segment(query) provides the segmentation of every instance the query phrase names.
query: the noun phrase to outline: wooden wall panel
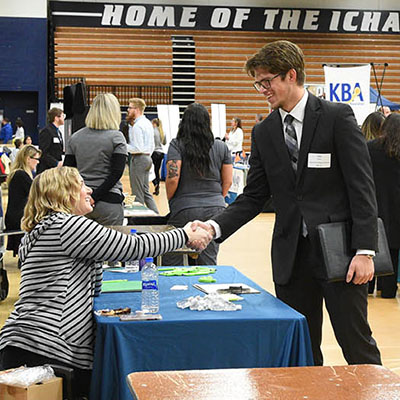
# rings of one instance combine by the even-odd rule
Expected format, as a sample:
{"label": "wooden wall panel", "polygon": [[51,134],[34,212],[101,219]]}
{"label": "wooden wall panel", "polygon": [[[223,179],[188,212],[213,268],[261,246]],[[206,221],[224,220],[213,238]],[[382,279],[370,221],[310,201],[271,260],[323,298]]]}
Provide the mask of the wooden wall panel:
{"label": "wooden wall panel", "polygon": [[[248,77],[243,69],[246,59],[268,42],[280,39],[290,40],[298,44],[304,51],[306,64],[306,83],[324,84],[323,64],[364,63],[388,63],[382,93],[391,100],[400,103],[400,35],[360,34],[341,34],[249,32],[159,30],[111,28],[88,28],[58,27],[55,36],[55,66],[56,76],[84,76],[89,84],[139,84],[172,85],[172,46],[171,35],[192,35],[196,45],[196,100],[209,108],[211,103],[225,103],[227,108],[227,129],[229,129],[231,117],[237,116],[242,119],[245,136],[245,146],[248,151],[250,144],[250,134],[257,112],[265,115],[270,111],[263,96],[257,93],[252,86],[252,78]],[[378,81],[382,75],[382,66],[377,66]],[[371,74],[371,84],[375,88],[375,81]]]}

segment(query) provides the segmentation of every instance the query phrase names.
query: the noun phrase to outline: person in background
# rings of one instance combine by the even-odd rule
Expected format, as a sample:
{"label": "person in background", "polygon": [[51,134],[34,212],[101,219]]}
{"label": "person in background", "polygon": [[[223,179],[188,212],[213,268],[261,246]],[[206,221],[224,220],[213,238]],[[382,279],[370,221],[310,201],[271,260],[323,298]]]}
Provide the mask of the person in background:
{"label": "person in background", "polygon": [[13,132],[13,131],[10,120],[6,117],[4,117],[1,123],[2,127],[0,131],[0,141],[1,143],[6,144],[10,141],[12,140]]}
{"label": "person in background", "polygon": [[119,130],[122,132],[125,139],[128,144],[129,141],[129,131],[130,127],[133,127],[134,121],[134,119],[130,116],[127,114],[126,118],[123,120],[121,120],[121,122]]}
{"label": "person in background", "polygon": [[262,122],[263,118],[263,115],[259,113],[257,113],[255,118],[256,124]]}
{"label": "person in background", "polygon": [[255,128],[258,124],[262,122],[263,118],[262,114],[256,114],[255,120],[255,124],[252,129],[251,135],[253,135]]}
{"label": "person in background", "polygon": [[121,119],[120,104],[115,96],[110,93],[96,95],[85,119],[86,126],[74,133],[68,141],[64,165],[77,167],[85,182],[93,191],[92,195],[94,210],[86,216],[104,225],[122,225],[124,217],[123,202],[124,198],[122,184],[120,180],[123,174],[127,157],[127,151],[125,138],[119,130]]}
{"label": "person in background", "polygon": [[241,119],[237,117],[233,117],[231,123],[232,128],[229,133],[225,133],[225,143],[227,144],[228,148],[232,155],[240,154],[242,152],[243,138],[244,136],[241,123]]}
{"label": "person in background", "polygon": [[365,137],[367,141],[373,140],[377,138],[380,134],[380,130],[383,123],[385,119],[385,116],[380,112],[374,112],[370,114],[369,114],[365,120],[364,121],[361,127],[361,130]]}
{"label": "person in background", "polygon": [[25,145],[32,145],[32,140],[31,136],[28,135],[24,137],[23,143]]}
{"label": "person in background", "polygon": [[21,139],[17,138],[18,139],[14,139],[14,145],[15,147],[11,149],[11,151],[9,155],[11,162],[14,162],[18,153],[20,149],[23,145],[23,141]]}
{"label": "person in background", "polygon": [[150,121],[145,117],[144,112],[146,105],[145,101],[140,98],[133,98],[129,100],[128,113],[128,117],[134,119],[134,126],[129,128],[129,134],[128,151],[131,155],[131,162],[129,168],[130,181],[132,193],[136,197],[136,201],[146,205],[150,209],[158,214],[158,209],[149,189],[149,174],[152,164],[151,156],[154,150],[154,130]]}
{"label": "person in background", "polygon": [[16,128],[15,135],[15,139],[17,139],[24,140],[25,134],[24,128],[24,124],[21,118],[19,117],[18,116],[15,122]]}
{"label": "person in background", "polygon": [[22,223],[23,230],[27,232],[22,240],[19,253],[22,265],[19,298],[13,311],[0,332],[0,347],[4,370],[25,365],[30,367],[46,364],[55,364],[73,368],[74,375],[72,384],[75,398],[88,397],[89,393],[94,341],[93,298],[100,294],[102,282],[102,266],[95,260],[124,261],[141,259],[149,256],[154,257],[181,247],[186,244],[201,251],[210,239],[209,234],[200,228],[194,232],[188,223],[183,229],[176,229],[162,233],[138,235],[125,235],[117,231],[109,229],[83,216],[92,211],[91,190],[84,182],[77,169],[63,166],[46,170],[35,178],[32,184]]}
{"label": "person in background", "polygon": [[391,113],[391,111],[389,107],[387,106],[383,106],[381,107],[380,108],[380,112],[386,117],[388,117]]}
{"label": "person in background", "polygon": [[394,269],[394,275],[378,277],[377,287],[381,290],[381,298],[396,298],[400,241],[400,134],[400,114],[390,114],[383,123],[381,129],[381,136],[374,140],[368,142],[368,147],[371,158],[378,206],[378,215],[383,219],[393,265]]}
{"label": "person in background", "polygon": [[[224,210],[225,206],[224,198],[227,194],[232,182],[232,176],[233,172],[231,155],[226,145],[221,140],[215,140],[211,130],[209,113],[203,105],[194,103],[187,107],[183,115],[176,138],[171,141],[167,157],[167,170],[166,185],[167,197],[169,201],[170,215],[168,223],[174,226],[181,227],[191,220],[196,219],[208,219]],[[196,261],[197,265],[217,265],[217,256],[220,244],[212,241],[205,250],[201,253]],[[182,255],[168,255],[163,258],[165,265],[182,265]]]}
{"label": "person in background", "polygon": [[[381,135],[381,127],[384,121],[385,121],[385,117],[383,113],[379,111],[377,111],[369,114],[361,126],[361,130],[364,136],[368,142],[377,138]],[[381,280],[374,277],[368,284],[368,293],[371,294],[374,292],[376,284],[378,281],[377,289],[380,290],[380,286]]]}
{"label": "person in background", "polygon": [[159,118],[155,118],[151,121],[154,129],[154,139],[155,147],[151,157],[153,162],[155,175],[155,179],[153,181],[154,189],[155,187],[154,195],[159,195],[160,179],[160,169],[164,156],[163,147],[161,146],[166,144],[166,138],[162,126],[162,122]]}
{"label": "person in background", "polygon": [[[21,230],[21,220],[23,216],[24,208],[27,202],[30,188],[32,183],[33,173],[36,169],[40,159],[41,151],[31,145],[26,145],[21,148],[16,157],[16,159],[11,166],[10,174],[7,178],[8,190],[8,197],[7,208],[5,216],[5,225],[6,231]],[[22,235],[8,235],[7,250],[13,251],[13,257],[17,255],[22,236]]]}
{"label": "person in background", "polygon": [[63,139],[59,127],[64,124],[64,115],[63,110],[55,107],[50,109],[47,115],[49,124],[39,132],[39,148],[41,149],[42,153],[41,163],[39,164],[37,173],[40,173],[47,169],[62,165],[62,157],[64,153],[63,148]]}

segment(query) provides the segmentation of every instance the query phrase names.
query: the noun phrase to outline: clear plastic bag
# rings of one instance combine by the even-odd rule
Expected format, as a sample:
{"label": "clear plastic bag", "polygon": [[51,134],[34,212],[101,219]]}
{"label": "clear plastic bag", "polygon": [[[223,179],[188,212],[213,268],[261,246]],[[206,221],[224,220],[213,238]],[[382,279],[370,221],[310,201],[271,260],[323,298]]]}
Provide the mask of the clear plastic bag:
{"label": "clear plastic bag", "polygon": [[17,386],[26,387],[40,382],[44,382],[56,377],[53,370],[48,364],[43,366],[33,367],[21,367],[9,372],[7,372],[0,374],[0,383]]}
{"label": "clear plastic bag", "polygon": [[183,309],[188,308],[191,310],[202,311],[206,310],[217,311],[234,311],[241,310],[242,306],[233,303],[225,299],[217,294],[212,293],[204,296],[192,296],[183,300],[177,302],[177,307]]}

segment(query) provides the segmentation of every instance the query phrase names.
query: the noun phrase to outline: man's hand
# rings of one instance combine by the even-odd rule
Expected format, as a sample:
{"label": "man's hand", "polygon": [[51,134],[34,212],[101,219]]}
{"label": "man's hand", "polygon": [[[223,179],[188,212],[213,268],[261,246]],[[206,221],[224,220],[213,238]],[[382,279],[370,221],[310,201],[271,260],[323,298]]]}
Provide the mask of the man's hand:
{"label": "man's hand", "polygon": [[364,255],[355,255],[352,260],[350,264],[348,272],[346,278],[346,282],[348,283],[352,282],[359,285],[364,284],[372,280],[374,276],[374,264],[373,259],[368,257]]}
{"label": "man's hand", "polygon": [[187,246],[192,249],[201,251],[205,249],[208,245],[212,239],[212,235],[206,230],[199,226],[193,227],[193,223],[190,222],[185,225],[184,229],[188,237]]}
{"label": "man's hand", "polygon": [[211,239],[215,237],[216,233],[214,227],[208,223],[197,220],[196,220],[191,223],[191,227],[193,231],[197,231],[195,230],[199,227],[205,230],[210,234],[212,238]]}

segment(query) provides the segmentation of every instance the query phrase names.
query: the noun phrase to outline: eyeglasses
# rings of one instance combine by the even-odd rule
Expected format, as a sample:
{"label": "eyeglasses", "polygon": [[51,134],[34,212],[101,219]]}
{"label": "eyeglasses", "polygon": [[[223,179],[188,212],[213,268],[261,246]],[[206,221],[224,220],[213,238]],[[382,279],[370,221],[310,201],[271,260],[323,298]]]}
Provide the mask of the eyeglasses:
{"label": "eyeglasses", "polygon": [[30,157],[30,158],[35,160],[40,161],[40,158],[34,157]]}
{"label": "eyeglasses", "polygon": [[279,73],[277,74],[271,78],[265,78],[260,81],[257,81],[253,83],[253,86],[259,93],[263,87],[265,90],[269,90],[271,87],[271,81],[281,75],[281,73]]}

